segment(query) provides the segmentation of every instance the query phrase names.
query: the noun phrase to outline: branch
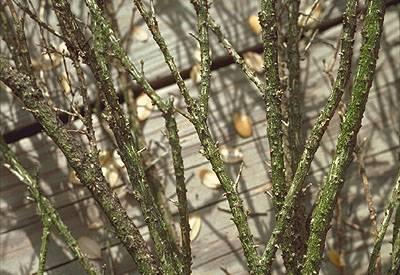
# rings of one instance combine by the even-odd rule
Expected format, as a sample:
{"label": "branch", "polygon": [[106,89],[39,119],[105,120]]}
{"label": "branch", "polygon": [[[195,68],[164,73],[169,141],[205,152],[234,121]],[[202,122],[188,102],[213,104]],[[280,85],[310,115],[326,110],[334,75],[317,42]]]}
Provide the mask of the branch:
{"label": "branch", "polygon": [[274,203],[277,212],[281,209],[287,190],[285,179],[285,169],[283,147],[282,117],[281,108],[281,98],[282,94],[279,77],[278,68],[277,22],[275,6],[275,1],[271,0],[261,0],[261,9],[259,17],[262,28],[262,37],[264,49],[265,78],[266,82],[266,86],[263,92],[267,121],[267,135],[270,147],[271,163],[271,173],[273,189]]}
{"label": "branch", "polygon": [[39,257],[39,265],[37,274],[42,275],[44,274],[45,266],[47,257],[48,247],[48,242],[50,234],[51,220],[50,221],[46,215],[43,215],[42,218],[43,229],[42,232],[41,243]]}
{"label": "branch", "polygon": [[144,240],[136,226],[128,216],[126,212],[122,207],[117,197],[110,189],[102,173],[97,153],[90,152],[81,144],[65,129],[40,89],[35,89],[29,76],[19,73],[8,64],[0,60],[0,80],[12,90],[13,94],[21,100],[24,105],[33,115],[43,127],[47,134],[56,144],[64,154],[69,164],[75,171],[80,181],[87,187],[104,211],[113,227],[115,228],[116,234],[136,263],[140,271],[145,274],[154,274],[158,272],[158,266],[148,249]]}
{"label": "branch", "polygon": [[43,222],[43,231],[38,273],[44,270],[47,248],[47,242],[50,224],[52,224],[57,228],[59,233],[64,239],[66,243],[73,253],[78,259],[82,266],[88,274],[94,275],[97,274],[95,269],[79,247],[78,243],[62,220],[55,208],[51,204],[49,200],[40,192],[36,178],[31,175],[21,164],[14,152],[13,153],[0,135],[0,150],[7,164],[6,167],[22,181],[26,186],[32,197],[35,201]]}
{"label": "branch", "polygon": [[209,16],[208,19],[208,24],[210,28],[214,33],[217,37],[219,41],[223,46],[227,52],[234,60],[240,67],[248,79],[250,81],[257,87],[260,93],[265,90],[265,86],[259,79],[256,75],[254,71],[251,69],[249,67],[246,63],[241,55],[237,52],[233,46],[229,41],[224,35],[221,30],[221,27],[216,23],[214,19]]}
{"label": "branch", "polygon": [[339,103],[345,88],[350,78],[351,72],[351,63],[353,51],[353,44],[356,25],[356,16],[357,0],[350,0],[347,4],[343,24],[343,30],[341,34],[341,41],[340,62],[337,76],[334,88],[329,96],[325,105],[312,129],[310,134],[305,143],[305,147],[299,161],[293,180],[286,197],[281,212],[280,210],[275,228],[263,254],[263,260],[270,270],[277,247],[278,240],[286,227],[287,227],[296,208],[296,201],[304,185],[305,179],[310,169],[311,163],[318,148],[319,148],[320,142]]}
{"label": "branch", "polygon": [[313,211],[310,228],[310,236],[307,243],[307,251],[305,263],[302,272],[308,274],[312,274],[318,272],[320,266],[322,254],[329,225],[334,207],[336,195],[339,193],[344,182],[344,172],[350,163],[358,132],[361,127],[361,122],[372,83],[380,46],[380,41],[383,25],[383,21],[385,10],[384,1],[380,0],[372,0],[368,2],[368,7],[362,32],[363,36],[363,40],[360,52],[360,58],[358,68],[354,82],[351,100],[348,109],[345,114],[342,123],[335,154],[327,177],[323,185]]}
{"label": "branch", "polygon": [[[400,203],[400,170],[399,170],[396,177],[393,188],[391,197],[387,205],[386,205],[384,213],[385,213],[382,223],[376,236],[373,249],[371,253],[370,260],[368,268],[368,274],[371,275],[375,274],[375,270],[380,253],[382,243],[391,219],[391,217],[395,209],[399,207]],[[392,244],[394,247],[397,246],[395,250],[393,250],[392,261],[392,265],[391,269],[393,272],[399,268],[400,255],[398,245],[399,247],[399,240],[394,240],[396,241]]]}

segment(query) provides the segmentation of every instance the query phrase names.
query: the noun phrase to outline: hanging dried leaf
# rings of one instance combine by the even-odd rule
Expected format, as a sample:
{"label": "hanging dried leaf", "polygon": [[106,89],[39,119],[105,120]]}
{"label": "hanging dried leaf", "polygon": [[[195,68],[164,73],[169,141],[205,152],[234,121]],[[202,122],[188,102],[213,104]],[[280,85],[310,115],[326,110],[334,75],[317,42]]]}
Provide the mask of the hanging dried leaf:
{"label": "hanging dried leaf", "polygon": [[256,15],[251,15],[248,19],[248,23],[252,31],[257,35],[261,34],[262,30],[262,28],[259,22],[258,16]]}
{"label": "hanging dried leaf", "polygon": [[202,184],[211,189],[218,189],[221,185],[219,180],[217,176],[213,171],[206,169],[201,169],[198,173],[198,175],[200,179]]}
{"label": "hanging dried leaf", "polygon": [[323,11],[323,6],[319,3],[317,3],[313,10],[313,5],[307,7],[306,11],[300,14],[298,20],[298,25],[303,28],[308,29],[312,29],[317,28],[319,24],[322,17]]}
{"label": "hanging dried leaf", "polygon": [[114,150],[113,153],[113,161],[115,165],[118,169],[120,169],[124,167],[124,164],[117,150]]}
{"label": "hanging dried leaf", "polygon": [[190,77],[194,84],[196,85],[201,83],[201,65],[199,64],[195,64],[192,68],[190,72]]}
{"label": "hanging dried leaf", "polygon": [[82,251],[86,254],[89,259],[101,259],[101,248],[99,244],[97,242],[90,238],[86,236],[82,236],[78,238],[78,244]]}
{"label": "hanging dried leaf", "polygon": [[245,52],[243,56],[244,60],[248,67],[257,73],[263,73],[264,71],[264,60],[262,56],[262,55],[259,54],[254,52]]}
{"label": "hanging dried leaf", "polygon": [[69,83],[67,74],[64,72],[60,77],[60,82],[63,89],[66,94],[67,92],[67,94],[71,92],[71,88],[70,83]]}
{"label": "hanging dried leaf", "polygon": [[75,171],[71,169],[69,171],[68,179],[70,183],[75,184],[81,184],[81,183],[77,176],[76,175]]}
{"label": "hanging dried leaf", "polygon": [[104,223],[101,217],[100,211],[96,205],[92,204],[86,208],[87,218],[87,224],[89,229],[98,229],[103,227],[104,225]]}
{"label": "hanging dried leaf", "polygon": [[153,109],[153,107],[151,99],[146,94],[142,93],[141,95],[136,98],[137,112],[138,119],[139,121],[143,121],[147,119],[150,115]]}
{"label": "hanging dried leaf", "polygon": [[223,161],[226,163],[232,164],[240,162],[243,160],[243,155],[242,151],[238,148],[231,147],[226,145],[221,145],[219,148],[220,153]]}
{"label": "hanging dried leaf", "polygon": [[241,137],[246,138],[252,136],[253,131],[252,129],[253,123],[251,118],[245,114],[243,113],[235,113],[233,116],[234,127],[236,131]]}
{"label": "hanging dried leaf", "polygon": [[200,217],[201,216],[195,215],[191,215],[189,218],[189,224],[191,229],[190,234],[190,240],[193,241],[197,238],[200,232],[202,221]]}
{"label": "hanging dried leaf", "polygon": [[336,250],[332,249],[331,249],[327,251],[327,255],[329,260],[335,267],[339,269],[343,267],[344,265],[344,264],[339,254]]}
{"label": "hanging dried leaf", "polygon": [[132,34],[135,40],[139,41],[140,42],[147,42],[149,38],[148,32],[141,26],[134,26],[132,30]]}

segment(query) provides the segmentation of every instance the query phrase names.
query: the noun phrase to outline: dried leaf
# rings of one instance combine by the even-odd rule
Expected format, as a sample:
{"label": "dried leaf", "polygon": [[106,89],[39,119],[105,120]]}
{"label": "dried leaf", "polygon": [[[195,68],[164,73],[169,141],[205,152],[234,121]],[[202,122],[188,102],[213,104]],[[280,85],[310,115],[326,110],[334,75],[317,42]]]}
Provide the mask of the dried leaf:
{"label": "dried leaf", "polygon": [[89,259],[101,259],[101,248],[99,244],[97,242],[90,238],[86,236],[81,236],[78,240],[78,244],[82,251],[86,254]]}
{"label": "dried leaf", "polygon": [[89,229],[98,229],[104,226],[104,223],[101,217],[100,211],[99,210],[97,206],[93,204],[91,204],[86,208],[87,218],[87,224]]}
{"label": "dried leaf", "polygon": [[200,84],[201,80],[201,65],[199,64],[195,64],[192,68],[190,72],[190,77],[194,84]]}
{"label": "dried leaf", "polygon": [[138,119],[139,121],[143,121],[147,119],[150,115],[153,109],[153,107],[151,99],[144,93],[142,94],[136,98],[137,112]]}
{"label": "dried leaf", "polygon": [[117,150],[114,150],[113,153],[113,161],[115,165],[118,169],[120,169],[124,167],[124,164]]}
{"label": "dried leaf", "polygon": [[75,184],[81,184],[81,183],[77,176],[76,175],[75,171],[71,169],[69,171],[68,179],[70,183]]}
{"label": "dried leaf", "polygon": [[243,160],[243,155],[242,151],[238,148],[231,147],[226,145],[221,145],[219,148],[220,153],[223,161],[226,163],[232,164],[240,162]]}
{"label": "dried leaf", "polygon": [[245,52],[243,56],[244,60],[248,67],[257,73],[263,73],[264,71],[264,60],[262,56],[262,55],[259,54],[254,52]]}
{"label": "dried leaf", "polygon": [[327,255],[329,260],[335,267],[339,269],[343,267],[344,265],[344,264],[339,254],[336,250],[332,249],[331,249],[327,251]]}
{"label": "dried leaf", "polygon": [[191,229],[190,234],[190,240],[193,241],[197,238],[200,232],[202,221],[200,217],[201,216],[195,215],[191,215],[189,218],[189,224]]}
{"label": "dried leaf", "polygon": [[319,24],[322,17],[323,11],[323,6],[319,3],[318,2],[313,10],[313,5],[307,7],[306,11],[300,14],[298,20],[298,25],[303,28],[308,29],[312,29],[316,28]]}
{"label": "dried leaf", "polygon": [[134,39],[140,42],[147,42],[149,38],[148,32],[143,27],[139,26],[135,26],[132,31],[132,36],[133,34]]}
{"label": "dried leaf", "polygon": [[259,22],[258,16],[256,15],[251,15],[248,19],[248,23],[251,29],[254,33],[258,35],[261,34],[262,30],[262,28]]}
{"label": "dried leaf", "polygon": [[252,136],[253,131],[252,129],[253,123],[251,118],[245,114],[243,113],[235,113],[233,116],[234,127],[236,131],[241,137],[246,138]]}
{"label": "dried leaf", "polygon": [[71,88],[70,84],[68,80],[67,74],[64,72],[60,77],[60,82],[63,89],[67,94],[71,92]]}
{"label": "dried leaf", "polygon": [[198,173],[198,175],[200,179],[202,184],[211,189],[218,189],[221,185],[219,180],[217,176],[213,171],[206,169],[201,169]]}

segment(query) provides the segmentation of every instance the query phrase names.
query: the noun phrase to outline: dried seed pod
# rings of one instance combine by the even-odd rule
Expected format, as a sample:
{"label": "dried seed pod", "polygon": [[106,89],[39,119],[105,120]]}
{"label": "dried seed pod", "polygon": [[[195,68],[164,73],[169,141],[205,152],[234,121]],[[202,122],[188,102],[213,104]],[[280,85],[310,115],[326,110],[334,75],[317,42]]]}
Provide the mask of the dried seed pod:
{"label": "dried seed pod", "polygon": [[189,217],[189,224],[191,229],[190,232],[190,240],[193,241],[197,238],[200,232],[202,221],[200,217],[200,216],[194,214]]}
{"label": "dried seed pod", "polygon": [[70,83],[69,83],[67,74],[64,72],[60,77],[60,82],[63,89],[67,94],[71,92],[71,88]]}
{"label": "dried seed pod", "polygon": [[201,169],[198,173],[198,175],[200,179],[202,184],[211,189],[216,189],[220,188],[221,185],[219,180],[216,174],[212,171],[208,169]]}
{"label": "dried seed pod", "polygon": [[251,15],[248,19],[248,23],[249,25],[251,30],[257,35],[261,34],[262,30],[262,28],[259,22],[258,16],[256,15]]}
{"label": "dried seed pod", "polygon": [[89,259],[101,259],[101,247],[97,242],[90,238],[86,236],[82,236],[78,238],[78,244],[82,251],[82,252],[86,254]]}
{"label": "dried seed pod", "polygon": [[246,138],[252,136],[253,130],[252,128],[253,124],[251,117],[250,117],[243,113],[235,113],[233,116],[234,127],[238,135],[239,134],[241,137]]}
{"label": "dried seed pod", "polygon": [[98,229],[103,227],[104,225],[104,223],[101,217],[101,216],[100,212],[98,208],[95,204],[91,204],[86,208],[87,220],[87,224],[89,229]]}
{"label": "dried seed pod", "polygon": [[190,77],[194,84],[200,84],[201,82],[201,65],[199,64],[195,64],[192,68],[190,72]]}
{"label": "dried seed pod", "polygon": [[140,42],[147,42],[149,38],[148,32],[141,26],[134,26],[132,30],[132,34],[135,40],[139,41]]}
{"label": "dried seed pod", "polygon": [[243,160],[243,155],[242,151],[238,148],[231,147],[226,145],[223,145],[219,146],[219,151],[221,155],[223,161],[226,163],[232,164],[240,162]]}
{"label": "dried seed pod", "polygon": [[322,17],[323,11],[323,6],[321,3],[317,3],[313,10],[313,5],[309,6],[304,13],[301,13],[298,18],[298,25],[303,28],[308,29],[315,29],[319,24]]}
{"label": "dried seed pod", "polygon": [[244,60],[248,67],[257,73],[263,73],[264,71],[264,60],[262,56],[262,55],[259,54],[254,52],[245,52],[243,56]]}
{"label": "dried seed pod", "polygon": [[143,121],[147,119],[150,115],[152,113],[153,107],[151,99],[144,93],[142,94],[136,98],[136,104],[138,120],[141,121]]}
{"label": "dried seed pod", "polygon": [[76,175],[75,171],[71,169],[69,171],[68,179],[70,183],[75,184],[81,184],[81,183],[77,176]]}

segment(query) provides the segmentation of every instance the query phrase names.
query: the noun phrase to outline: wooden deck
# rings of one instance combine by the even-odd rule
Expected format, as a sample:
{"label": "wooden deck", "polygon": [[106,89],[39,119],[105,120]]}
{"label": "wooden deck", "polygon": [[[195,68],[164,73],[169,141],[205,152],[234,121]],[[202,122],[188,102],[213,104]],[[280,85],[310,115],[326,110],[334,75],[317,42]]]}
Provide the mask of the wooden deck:
{"label": "wooden deck", "polygon": [[[234,64],[225,66],[219,61],[212,75],[209,124],[215,137],[219,142],[240,147],[244,154],[245,165],[239,187],[240,192],[251,215],[250,221],[255,237],[261,249],[268,239],[273,226],[274,215],[270,199],[264,192],[270,188],[270,180],[265,164],[269,157],[264,108],[261,98]],[[399,167],[400,95],[400,50],[399,5],[389,9],[385,18],[385,29],[377,72],[367,106],[359,139],[367,138],[366,167],[373,199],[378,211],[378,221],[382,218],[382,209],[388,198],[394,176]],[[205,158],[199,153],[200,145],[195,131],[183,117],[178,116],[178,125],[182,143],[190,211],[201,216],[203,221],[200,234],[193,243],[193,274],[200,274],[236,274],[248,274],[235,227],[230,219],[227,203],[221,191],[208,189],[201,184],[197,173],[199,169],[209,167]],[[41,188],[57,209],[76,237],[86,235],[98,241],[103,247],[104,263],[116,274],[135,274],[135,267],[124,249],[112,235],[108,225],[98,230],[88,229],[86,208],[95,203],[86,188],[68,183],[68,170],[64,156],[44,134],[38,133],[11,143],[12,147],[30,171],[38,171],[41,179]],[[2,166],[0,172],[1,177],[0,192],[0,274],[31,274],[37,271],[41,232],[41,224],[34,205],[27,197],[27,189]],[[342,191],[343,218],[346,222],[344,248],[346,252],[346,274],[364,274],[371,244],[369,236],[369,218],[357,166],[352,164],[346,176],[346,183]],[[333,26],[319,35],[302,62],[302,75],[305,85],[305,124],[311,126],[325,102],[330,89],[328,82],[322,71],[322,60],[330,61],[335,51],[330,45],[336,45],[341,26]],[[160,25],[179,67],[186,75],[194,62],[192,57],[195,41],[188,33],[195,33],[195,16],[188,0],[160,1],[161,4],[156,9],[161,18]],[[251,32],[246,23],[247,17],[257,11],[258,1],[245,0],[219,1],[215,0],[211,9],[212,13],[238,49],[257,48],[261,40]],[[132,43],[131,55],[137,64],[143,59],[145,73],[162,96],[174,95],[181,102],[176,85],[167,85],[169,72],[155,43],[150,39],[147,43]],[[335,116],[323,140],[323,147],[319,149],[307,181],[312,184],[310,188],[314,195],[329,166],[339,127],[339,118]],[[84,274],[82,269],[59,237],[53,233],[49,247],[47,266],[48,274]],[[1,132],[6,133],[32,125],[32,117],[10,98],[9,93],[0,92],[1,122]],[[236,111],[246,111],[254,120],[254,135],[250,138],[244,139],[237,136],[232,126],[232,114]],[[159,112],[154,111],[143,127],[147,141],[167,142],[162,132],[164,124]],[[168,156],[161,162],[168,198],[175,199],[175,189],[172,178],[173,170]],[[123,202],[143,234],[147,235],[147,230],[133,199],[126,195]],[[224,60],[225,52],[213,37],[212,54],[215,60]],[[132,9],[122,8],[118,16],[122,27],[126,25]],[[327,259],[322,266],[321,274],[336,274],[336,268]],[[388,239],[384,241],[383,264],[387,263],[391,246]],[[239,171],[239,165],[227,165],[227,169],[234,179]],[[102,147],[107,148],[107,139],[101,134],[99,123],[95,121]],[[194,95],[198,90],[188,78],[185,82]],[[122,181],[114,190],[120,193],[126,190]],[[337,237],[334,232],[330,232],[328,243]],[[329,17],[334,17],[340,12],[334,9]],[[56,92],[52,97],[63,104]],[[276,274],[280,274],[281,269],[277,263]],[[157,150],[153,142],[152,149]],[[176,208],[171,204],[174,213]]]}

